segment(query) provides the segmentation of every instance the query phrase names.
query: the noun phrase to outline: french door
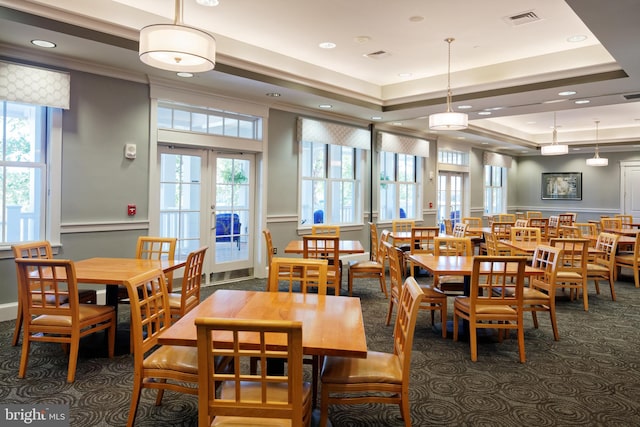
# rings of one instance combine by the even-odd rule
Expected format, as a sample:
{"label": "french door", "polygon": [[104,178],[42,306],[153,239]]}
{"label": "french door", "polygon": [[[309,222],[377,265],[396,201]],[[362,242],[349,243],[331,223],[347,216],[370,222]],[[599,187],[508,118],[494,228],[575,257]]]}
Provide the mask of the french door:
{"label": "french door", "polygon": [[462,215],[463,203],[463,187],[464,177],[463,173],[455,172],[440,171],[438,175],[438,190],[437,188],[438,214],[437,220],[443,232],[444,230],[444,219],[451,219],[453,224],[459,222]]}
{"label": "french door", "polygon": [[164,237],[178,237],[177,256],[184,259],[192,251],[201,246],[208,246],[207,257],[203,268],[205,273],[215,273],[253,268],[253,249],[252,238],[253,230],[254,156],[222,153],[209,150],[158,146],[159,186],[159,234]]}

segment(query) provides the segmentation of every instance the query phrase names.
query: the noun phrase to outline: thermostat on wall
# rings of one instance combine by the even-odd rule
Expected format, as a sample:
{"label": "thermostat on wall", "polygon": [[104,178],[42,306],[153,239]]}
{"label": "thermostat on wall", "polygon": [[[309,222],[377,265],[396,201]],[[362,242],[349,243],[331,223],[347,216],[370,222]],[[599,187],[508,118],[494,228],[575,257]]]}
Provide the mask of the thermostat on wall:
{"label": "thermostat on wall", "polygon": [[130,159],[135,159],[136,157],[136,144],[132,144],[129,143],[125,144],[125,158]]}

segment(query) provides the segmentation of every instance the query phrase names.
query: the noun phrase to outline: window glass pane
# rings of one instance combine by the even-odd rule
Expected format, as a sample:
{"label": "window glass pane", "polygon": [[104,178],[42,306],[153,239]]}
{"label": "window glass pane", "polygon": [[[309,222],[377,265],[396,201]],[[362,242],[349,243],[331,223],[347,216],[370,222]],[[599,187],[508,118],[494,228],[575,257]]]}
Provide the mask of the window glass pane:
{"label": "window glass pane", "polygon": [[192,113],[191,118],[191,130],[194,132],[207,133],[207,115],[200,113]]}
{"label": "window glass pane", "polygon": [[380,152],[380,180],[395,180],[395,154],[388,152]]}
{"label": "window glass pane", "polygon": [[191,114],[189,112],[180,110],[174,110],[174,114],[173,127],[174,129],[183,130],[190,130],[191,128],[190,122],[191,118]]}
{"label": "window glass pane", "polygon": [[171,128],[172,126],[172,114],[173,110],[168,108],[160,107],[159,106],[157,110],[158,118],[158,127],[161,128]]}
{"label": "window glass pane", "polygon": [[418,185],[416,181],[416,172],[419,166],[419,162],[417,157],[405,154],[389,153],[382,152],[380,155],[380,206],[379,211],[380,219],[385,220],[391,220],[401,218],[416,218],[418,214],[418,203],[417,199],[418,191]]}
{"label": "window glass pane", "polygon": [[311,152],[312,160],[312,167],[311,176],[315,177],[326,178],[326,150],[327,148],[325,144],[312,144],[312,154]]}
{"label": "window glass pane", "polygon": [[224,122],[224,135],[227,136],[238,136],[239,132],[238,131],[238,120],[236,119],[225,117]]}
{"label": "window glass pane", "polygon": [[224,121],[222,117],[211,115],[208,116],[209,121],[208,128],[208,133],[213,134],[222,135],[224,130],[223,125]]}
{"label": "window glass pane", "polygon": [[248,138],[253,139],[254,135],[254,126],[252,122],[244,120],[240,120],[239,123],[239,136],[243,138]]}

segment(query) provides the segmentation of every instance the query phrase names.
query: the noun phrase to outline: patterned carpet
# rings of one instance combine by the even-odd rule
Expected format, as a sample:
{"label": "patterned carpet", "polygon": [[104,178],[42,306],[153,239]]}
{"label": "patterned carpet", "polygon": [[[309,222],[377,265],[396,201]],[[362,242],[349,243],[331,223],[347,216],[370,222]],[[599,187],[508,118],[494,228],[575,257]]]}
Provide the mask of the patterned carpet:
{"label": "patterned carpet", "polygon": [[[631,276],[622,276],[616,286],[618,301],[612,302],[607,287],[597,296],[593,288],[589,296],[590,311],[584,313],[581,302],[559,301],[557,307],[560,341],[553,341],[548,316],[540,316],[540,328],[534,330],[530,316],[526,316],[526,364],[518,363],[516,339],[509,339],[499,343],[490,336],[480,341],[477,363],[470,362],[468,343],[445,340],[431,329],[429,313],[421,313],[415,334],[410,392],[412,422],[419,426],[640,426],[640,289],[634,289]],[[84,341],[74,384],[66,384],[67,361],[58,344],[33,343],[26,379],[17,379],[20,349],[10,345],[14,322],[2,322],[0,326],[0,404],[17,403],[69,404],[72,426],[121,426],[126,424],[132,387],[132,359],[128,354],[107,359],[101,336]],[[145,389],[138,411],[137,426],[195,426],[197,422],[196,397],[167,392],[161,407],[154,407],[154,392]],[[358,280],[354,292],[361,298],[369,349],[390,352],[392,327],[383,326],[388,303],[375,281]],[[334,426],[403,426],[397,407],[380,405],[332,407],[329,415]],[[251,280],[217,287],[241,289],[264,289],[264,280]],[[127,321],[127,313],[122,309],[119,319],[124,325]],[[419,276],[419,282],[431,279]],[[207,295],[215,288],[207,288]]]}

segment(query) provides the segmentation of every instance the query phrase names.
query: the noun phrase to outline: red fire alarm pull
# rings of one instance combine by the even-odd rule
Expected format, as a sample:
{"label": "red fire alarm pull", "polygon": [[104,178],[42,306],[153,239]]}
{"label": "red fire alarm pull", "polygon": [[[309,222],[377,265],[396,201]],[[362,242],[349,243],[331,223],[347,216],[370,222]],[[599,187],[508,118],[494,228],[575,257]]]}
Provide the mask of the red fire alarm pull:
{"label": "red fire alarm pull", "polygon": [[134,204],[130,204],[127,206],[127,210],[128,216],[135,216],[136,212],[136,205]]}

